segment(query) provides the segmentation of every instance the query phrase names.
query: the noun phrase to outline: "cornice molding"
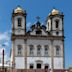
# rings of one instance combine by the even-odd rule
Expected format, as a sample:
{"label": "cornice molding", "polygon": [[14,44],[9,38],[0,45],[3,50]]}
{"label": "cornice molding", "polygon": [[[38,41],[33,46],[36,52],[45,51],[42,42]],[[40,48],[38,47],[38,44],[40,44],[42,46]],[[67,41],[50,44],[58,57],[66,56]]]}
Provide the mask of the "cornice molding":
{"label": "cornice molding", "polygon": [[64,36],[50,36],[38,35],[12,35],[11,40],[20,39],[32,39],[41,40],[39,39],[43,40],[41,39],[46,40],[63,40],[64,42]]}

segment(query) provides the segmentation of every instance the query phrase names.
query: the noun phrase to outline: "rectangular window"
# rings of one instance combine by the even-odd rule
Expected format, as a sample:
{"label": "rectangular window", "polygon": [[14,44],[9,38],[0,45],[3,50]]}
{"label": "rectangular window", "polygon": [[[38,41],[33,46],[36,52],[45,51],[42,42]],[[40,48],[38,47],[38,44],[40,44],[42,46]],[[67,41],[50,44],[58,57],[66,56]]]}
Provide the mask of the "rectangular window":
{"label": "rectangular window", "polygon": [[18,26],[22,26],[21,25],[22,18],[18,18]]}
{"label": "rectangular window", "polygon": [[56,56],[60,56],[60,46],[56,46]]}
{"label": "rectangular window", "polygon": [[18,45],[18,55],[22,55],[22,46],[20,45]]}
{"label": "rectangular window", "polygon": [[34,55],[33,50],[34,52],[34,46],[32,45],[30,45],[30,56],[33,56]]}
{"label": "rectangular window", "polygon": [[48,45],[43,46],[45,47],[44,50],[45,48],[44,53],[45,54],[43,55],[48,56],[48,49],[49,49]]}
{"label": "rectangular window", "polygon": [[33,56],[33,50],[30,49],[30,56]]}
{"label": "rectangular window", "polygon": [[41,69],[41,64],[39,62],[37,65],[37,69]]}
{"label": "rectangular window", "polygon": [[37,50],[37,56],[41,56],[41,50]]}
{"label": "rectangular window", "polygon": [[41,45],[38,45],[37,48],[37,56],[41,56]]}
{"label": "rectangular window", "polygon": [[56,50],[56,56],[59,56],[60,55],[58,50],[57,52]]}
{"label": "rectangular window", "polygon": [[48,56],[48,51],[45,51],[45,56]]}

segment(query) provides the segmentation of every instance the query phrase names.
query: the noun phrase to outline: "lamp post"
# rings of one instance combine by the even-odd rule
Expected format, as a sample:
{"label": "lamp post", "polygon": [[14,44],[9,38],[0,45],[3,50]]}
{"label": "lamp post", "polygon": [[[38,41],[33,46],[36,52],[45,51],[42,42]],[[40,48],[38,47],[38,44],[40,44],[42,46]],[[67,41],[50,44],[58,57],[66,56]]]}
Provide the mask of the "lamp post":
{"label": "lamp post", "polygon": [[[5,72],[4,63],[4,48],[3,48],[2,53],[2,72]],[[5,46],[7,45],[3,44],[2,43],[2,47],[6,47]]]}
{"label": "lamp post", "polygon": [[3,48],[2,55],[2,72],[4,72],[4,50]]}

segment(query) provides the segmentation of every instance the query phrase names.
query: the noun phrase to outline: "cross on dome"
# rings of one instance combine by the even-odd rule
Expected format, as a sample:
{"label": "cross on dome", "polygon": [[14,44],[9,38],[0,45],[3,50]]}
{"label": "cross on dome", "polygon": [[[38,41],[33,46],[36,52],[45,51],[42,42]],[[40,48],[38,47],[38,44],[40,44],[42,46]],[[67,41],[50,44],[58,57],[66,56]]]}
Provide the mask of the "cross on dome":
{"label": "cross on dome", "polygon": [[40,17],[38,16],[36,18],[38,22],[40,19]]}

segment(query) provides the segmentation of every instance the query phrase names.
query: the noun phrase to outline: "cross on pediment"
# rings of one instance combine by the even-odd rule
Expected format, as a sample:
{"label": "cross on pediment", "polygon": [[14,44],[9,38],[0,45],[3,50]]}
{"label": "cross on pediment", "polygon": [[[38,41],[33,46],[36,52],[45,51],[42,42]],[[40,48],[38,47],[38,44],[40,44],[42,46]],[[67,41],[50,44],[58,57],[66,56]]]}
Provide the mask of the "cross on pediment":
{"label": "cross on pediment", "polygon": [[38,16],[36,18],[38,22],[40,19],[40,17]]}

